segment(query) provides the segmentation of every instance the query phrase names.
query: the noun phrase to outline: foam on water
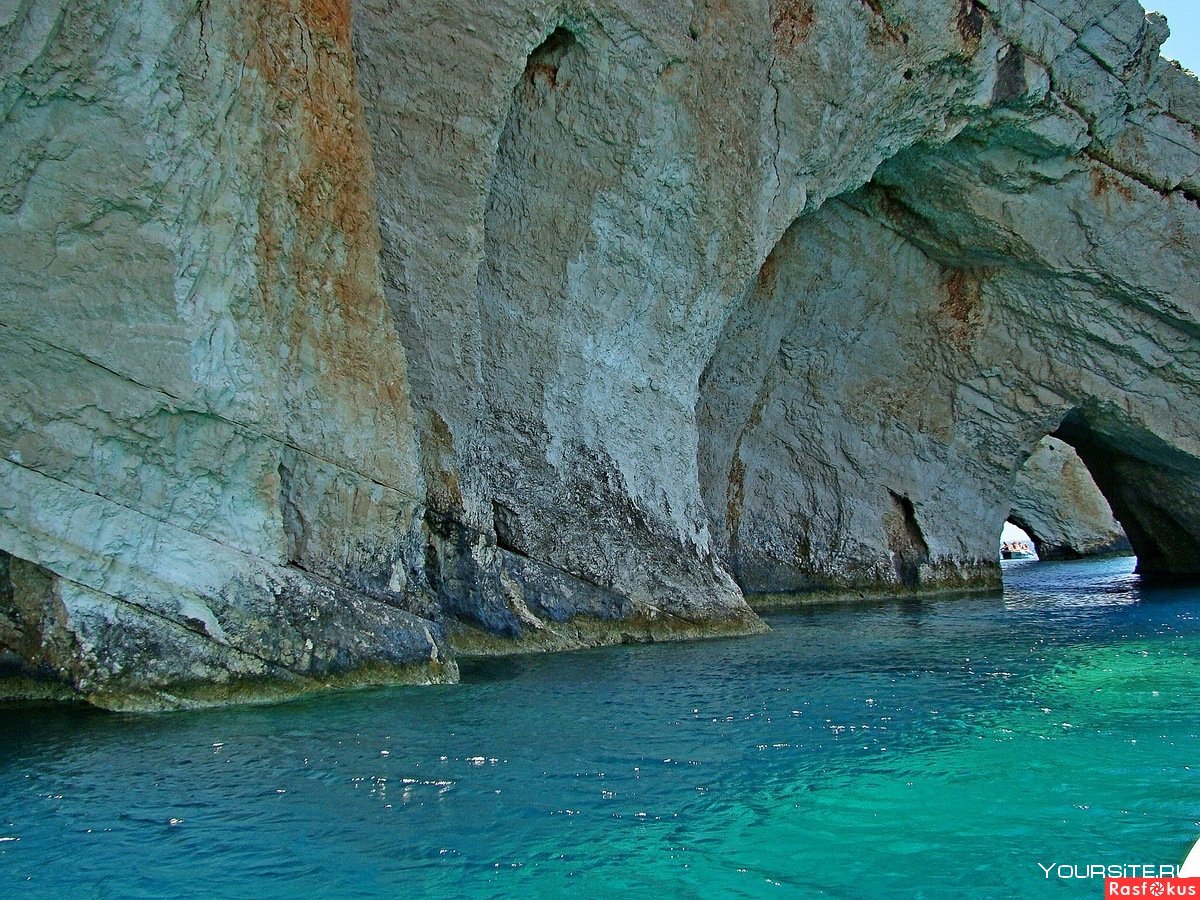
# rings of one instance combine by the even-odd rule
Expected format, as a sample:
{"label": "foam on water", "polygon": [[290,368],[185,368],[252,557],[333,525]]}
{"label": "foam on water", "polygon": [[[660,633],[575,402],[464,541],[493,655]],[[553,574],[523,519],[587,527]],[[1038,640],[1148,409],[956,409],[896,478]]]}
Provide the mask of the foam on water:
{"label": "foam on water", "polygon": [[274,707],[144,716],[48,709],[0,710],[0,896],[88,896],[523,896],[663,894],[673,896],[1099,897],[1098,880],[1046,878],[1041,864],[1177,864],[1200,831],[1200,591],[1141,589],[1130,559],[1080,563],[1007,564],[1004,596],[819,609],[771,618],[771,635],[718,642],[619,648],[463,665],[463,685],[334,694]]}

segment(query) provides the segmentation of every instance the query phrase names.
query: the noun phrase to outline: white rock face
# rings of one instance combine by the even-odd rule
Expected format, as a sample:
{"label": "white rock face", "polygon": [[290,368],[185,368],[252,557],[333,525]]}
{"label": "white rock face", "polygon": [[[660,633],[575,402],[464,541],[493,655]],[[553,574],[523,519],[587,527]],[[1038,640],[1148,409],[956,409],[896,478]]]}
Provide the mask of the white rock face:
{"label": "white rock face", "polygon": [[[34,566],[59,599],[56,616],[0,610],[0,645],[21,692],[67,688],[109,707],[209,702],[240,695],[247,680],[269,693],[291,693],[338,680],[453,678],[453,663],[440,656],[440,625],[407,612],[414,605],[387,585],[409,565],[407,535],[419,521],[423,494],[408,398],[405,359],[382,295],[369,154],[353,77],[347,10],[333,17],[285,4],[38,3],[10,6],[1,24],[0,96],[8,113],[0,130],[0,314],[3,481],[0,545],[17,570]],[[23,653],[44,638],[58,653]]]}
{"label": "white rock face", "polygon": [[0,10],[0,94],[7,114],[0,126],[0,451],[6,488],[0,510],[0,665],[20,692],[76,692],[106,706],[167,705],[300,690],[331,681],[453,678],[450,647],[484,652],[760,630],[742,594],[889,593],[998,585],[994,540],[1013,502],[1015,473],[1050,433],[1073,445],[1126,528],[1146,575],[1200,575],[1197,240],[1200,236],[1200,85],[1156,55],[1166,27],[1131,0],[1081,0],[1055,13],[1019,0],[776,0],[757,4],[466,0],[276,0],[73,4],[36,0]]}
{"label": "white rock face", "polygon": [[[757,593],[827,590],[922,590],[994,580],[995,537],[1011,503],[1013,477],[1039,440],[1052,433],[1073,444],[1124,523],[1144,574],[1194,577],[1198,561],[1192,520],[1197,418],[1193,380],[1196,348],[1198,208],[1184,182],[1195,170],[1196,137],[1171,189],[1116,146],[1125,124],[1105,120],[1115,97],[1082,90],[1089,77],[1111,81],[1103,63],[1063,34],[1049,52],[1038,32],[1015,33],[999,53],[990,109],[948,141],[927,141],[898,153],[877,169],[868,185],[798,219],[771,254],[729,323],[702,386],[701,456],[710,513],[744,589]],[[1154,55],[1160,22],[1140,19],[1108,90],[1124,105],[1159,116],[1184,77]],[[1108,34],[1133,13],[1135,4],[1122,4],[1104,21]]]}
{"label": "white rock face", "polygon": [[1086,556],[1129,552],[1130,545],[1122,527],[1115,519],[1108,503],[1078,456],[1070,446],[1052,437],[1045,437],[1018,472],[1012,491],[1012,508],[1008,518],[1031,535],[1040,559],[1068,559]]}

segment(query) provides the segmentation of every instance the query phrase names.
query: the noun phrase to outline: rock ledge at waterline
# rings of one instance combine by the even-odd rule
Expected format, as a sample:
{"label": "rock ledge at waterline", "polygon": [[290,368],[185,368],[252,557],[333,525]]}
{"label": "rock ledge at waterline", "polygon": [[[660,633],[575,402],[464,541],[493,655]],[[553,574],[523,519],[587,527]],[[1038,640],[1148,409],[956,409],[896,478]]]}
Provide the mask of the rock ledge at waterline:
{"label": "rock ledge at waterline", "polygon": [[1047,434],[1074,447],[1125,528],[1145,577],[1195,577],[1200,571],[1200,315],[1200,84],[1158,53],[1167,25],[1132,2],[1086,0],[1057,15],[1020,0],[780,0],[746,3],[262,0],[75,4],[37,0],[0,11],[4,119],[0,127],[0,481],[0,667],[10,696],[78,697],[113,709],[175,706],[289,695],[330,684],[453,680],[455,654],[743,633],[763,628],[745,597],[924,592],[999,584],[996,545],[1019,468]]}

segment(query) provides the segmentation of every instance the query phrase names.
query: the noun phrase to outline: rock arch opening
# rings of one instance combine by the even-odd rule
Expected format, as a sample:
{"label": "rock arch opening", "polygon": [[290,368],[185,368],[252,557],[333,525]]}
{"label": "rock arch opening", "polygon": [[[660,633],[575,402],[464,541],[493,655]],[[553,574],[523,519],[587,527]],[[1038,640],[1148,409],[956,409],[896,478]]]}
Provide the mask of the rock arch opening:
{"label": "rock arch opening", "polygon": [[1200,576],[1200,507],[1195,502],[1200,493],[1200,475],[1195,458],[1170,444],[1148,429],[1131,424],[1098,404],[1073,409],[1062,422],[1054,435],[1074,447],[1123,526],[1138,562],[1136,571],[1148,580],[1194,580]]}
{"label": "rock arch opening", "polygon": [[[1123,551],[1122,525],[1146,578],[1200,578],[1200,443],[1194,399],[1195,313],[1174,296],[1191,282],[1152,283],[1124,234],[1139,227],[1138,211],[1162,203],[1132,180],[1097,205],[1096,187],[1122,177],[1091,161],[1072,159],[1043,180],[1025,177],[1042,158],[1004,129],[971,131],[943,146],[910,148],[883,164],[868,184],[798,218],[777,243],[730,316],[700,385],[700,472],[712,530],[746,593],[833,591],[856,593],[999,586],[997,524],[1007,517],[1026,526],[1043,560]],[[1033,446],[1073,477],[1052,497],[1014,497],[1013,477]],[[1109,525],[1079,535],[1061,521],[1084,486]],[[898,549],[895,497],[904,497],[925,547],[916,566]],[[1200,227],[1189,209],[1172,207],[1181,235]]]}
{"label": "rock arch opening", "polygon": [[1000,535],[1000,560],[1040,559],[1041,555],[1038,549],[1040,542],[1036,535],[1017,517],[1010,516],[1005,522]]}
{"label": "rock arch opening", "polygon": [[[999,490],[995,464],[976,455],[956,422],[967,405],[955,399],[960,378],[952,352],[981,326],[982,273],[941,263],[865,208],[863,193],[837,198],[794,222],[772,250],[730,316],[700,384],[700,482],[720,551],[751,602],[774,603],[777,595],[890,595],[998,587],[1000,578],[991,507],[977,500]],[[931,345],[948,348],[930,355]]]}
{"label": "rock arch opening", "polygon": [[1041,560],[1065,560],[1130,552],[1129,540],[1104,495],[1081,458],[1070,445],[1049,434],[1037,443],[1029,457],[1017,472],[1013,483],[1008,521],[1023,530]]}

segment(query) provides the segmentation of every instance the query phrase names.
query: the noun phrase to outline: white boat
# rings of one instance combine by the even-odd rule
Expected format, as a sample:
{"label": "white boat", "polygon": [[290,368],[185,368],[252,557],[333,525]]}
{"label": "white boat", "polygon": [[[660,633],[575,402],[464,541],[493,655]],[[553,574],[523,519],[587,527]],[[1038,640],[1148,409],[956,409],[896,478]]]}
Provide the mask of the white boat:
{"label": "white boat", "polygon": [[1028,542],[1019,540],[1002,542],[1000,549],[1000,557],[1003,560],[1022,559],[1036,559],[1038,558],[1035,552]]}

